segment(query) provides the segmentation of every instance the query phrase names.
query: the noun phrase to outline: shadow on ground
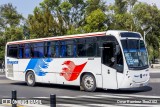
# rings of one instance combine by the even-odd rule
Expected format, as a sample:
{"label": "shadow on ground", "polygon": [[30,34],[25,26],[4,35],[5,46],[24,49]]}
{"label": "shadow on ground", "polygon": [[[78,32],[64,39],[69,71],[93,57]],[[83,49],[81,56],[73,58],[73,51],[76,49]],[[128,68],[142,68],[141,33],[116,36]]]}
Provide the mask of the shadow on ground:
{"label": "shadow on ground", "polygon": [[[93,93],[106,93],[121,94],[131,94],[150,91],[152,90],[152,87],[148,86],[144,86],[139,88],[124,89],[113,90],[111,89],[106,90],[102,89],[97,89],[96,92]],[[47,84],[37,83],[35,87],[40,88],[52,88],[62,90],[67,90],[76,91],[80,91],[80,90],[79,86],[62,85],[56,84]],[[16,83],[11,83],[12,85],[16,85],[30,87],[24,82],[14,82]]]}

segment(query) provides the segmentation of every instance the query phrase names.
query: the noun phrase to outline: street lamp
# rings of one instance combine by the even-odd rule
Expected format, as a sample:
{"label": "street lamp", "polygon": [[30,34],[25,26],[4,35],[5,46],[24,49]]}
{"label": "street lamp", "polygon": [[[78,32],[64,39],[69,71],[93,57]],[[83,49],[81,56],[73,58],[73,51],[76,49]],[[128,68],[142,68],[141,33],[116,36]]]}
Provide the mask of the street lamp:
{"label": "street lamp", "polygon": [[151,27],[146,31],[144,31],[144,42],[145,44],[145,39],[147,34],[152,30],[152,27]]}

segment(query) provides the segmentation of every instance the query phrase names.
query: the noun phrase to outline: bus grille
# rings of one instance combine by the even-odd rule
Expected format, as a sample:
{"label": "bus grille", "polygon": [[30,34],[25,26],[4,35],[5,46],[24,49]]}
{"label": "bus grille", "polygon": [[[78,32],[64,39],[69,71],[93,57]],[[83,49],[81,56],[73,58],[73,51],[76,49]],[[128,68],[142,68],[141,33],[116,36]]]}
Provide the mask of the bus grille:
{"label": "bus grille", "polygon": [[13,65],[11,64],[7,64],[7,69],[8,67],[7,73],[8,78],[9,77],[13,77]]}

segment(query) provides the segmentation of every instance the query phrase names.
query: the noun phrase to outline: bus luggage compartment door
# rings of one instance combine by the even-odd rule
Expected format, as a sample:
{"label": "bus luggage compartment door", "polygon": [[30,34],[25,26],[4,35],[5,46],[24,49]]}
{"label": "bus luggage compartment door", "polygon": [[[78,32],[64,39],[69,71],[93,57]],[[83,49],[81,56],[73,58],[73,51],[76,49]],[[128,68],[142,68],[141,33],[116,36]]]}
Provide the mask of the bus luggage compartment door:
{"label": "bus luggage compartment door", "polygon": [[102,55],[102,68],[103,84],[103,88],[106,89],[116,89],[118,88],[117,83],[117,70],[113,67],[115,63],[115,56],[114,51],[115,53],[114,49],[115,51],[115,45],[116,47],[115,43],[111,42],[105,42],[104,44],[103,42]]}

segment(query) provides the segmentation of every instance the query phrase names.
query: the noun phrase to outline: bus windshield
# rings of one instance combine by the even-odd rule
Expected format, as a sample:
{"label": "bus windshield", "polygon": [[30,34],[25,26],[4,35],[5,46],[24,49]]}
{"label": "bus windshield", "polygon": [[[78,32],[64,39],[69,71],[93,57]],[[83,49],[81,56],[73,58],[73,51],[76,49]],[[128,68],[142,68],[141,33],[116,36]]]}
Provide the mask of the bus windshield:
{"label": "bus windshield", "polygon": [[133,69],[134,68],[144,68],[148,67],[148,60],[147,51],[145,47],[144,41],[143,41],[139,39],[126,39],[128,40],[124,39],[126,40],[121,40],[123,49],[127,64],[128,64],[128,67]]}

